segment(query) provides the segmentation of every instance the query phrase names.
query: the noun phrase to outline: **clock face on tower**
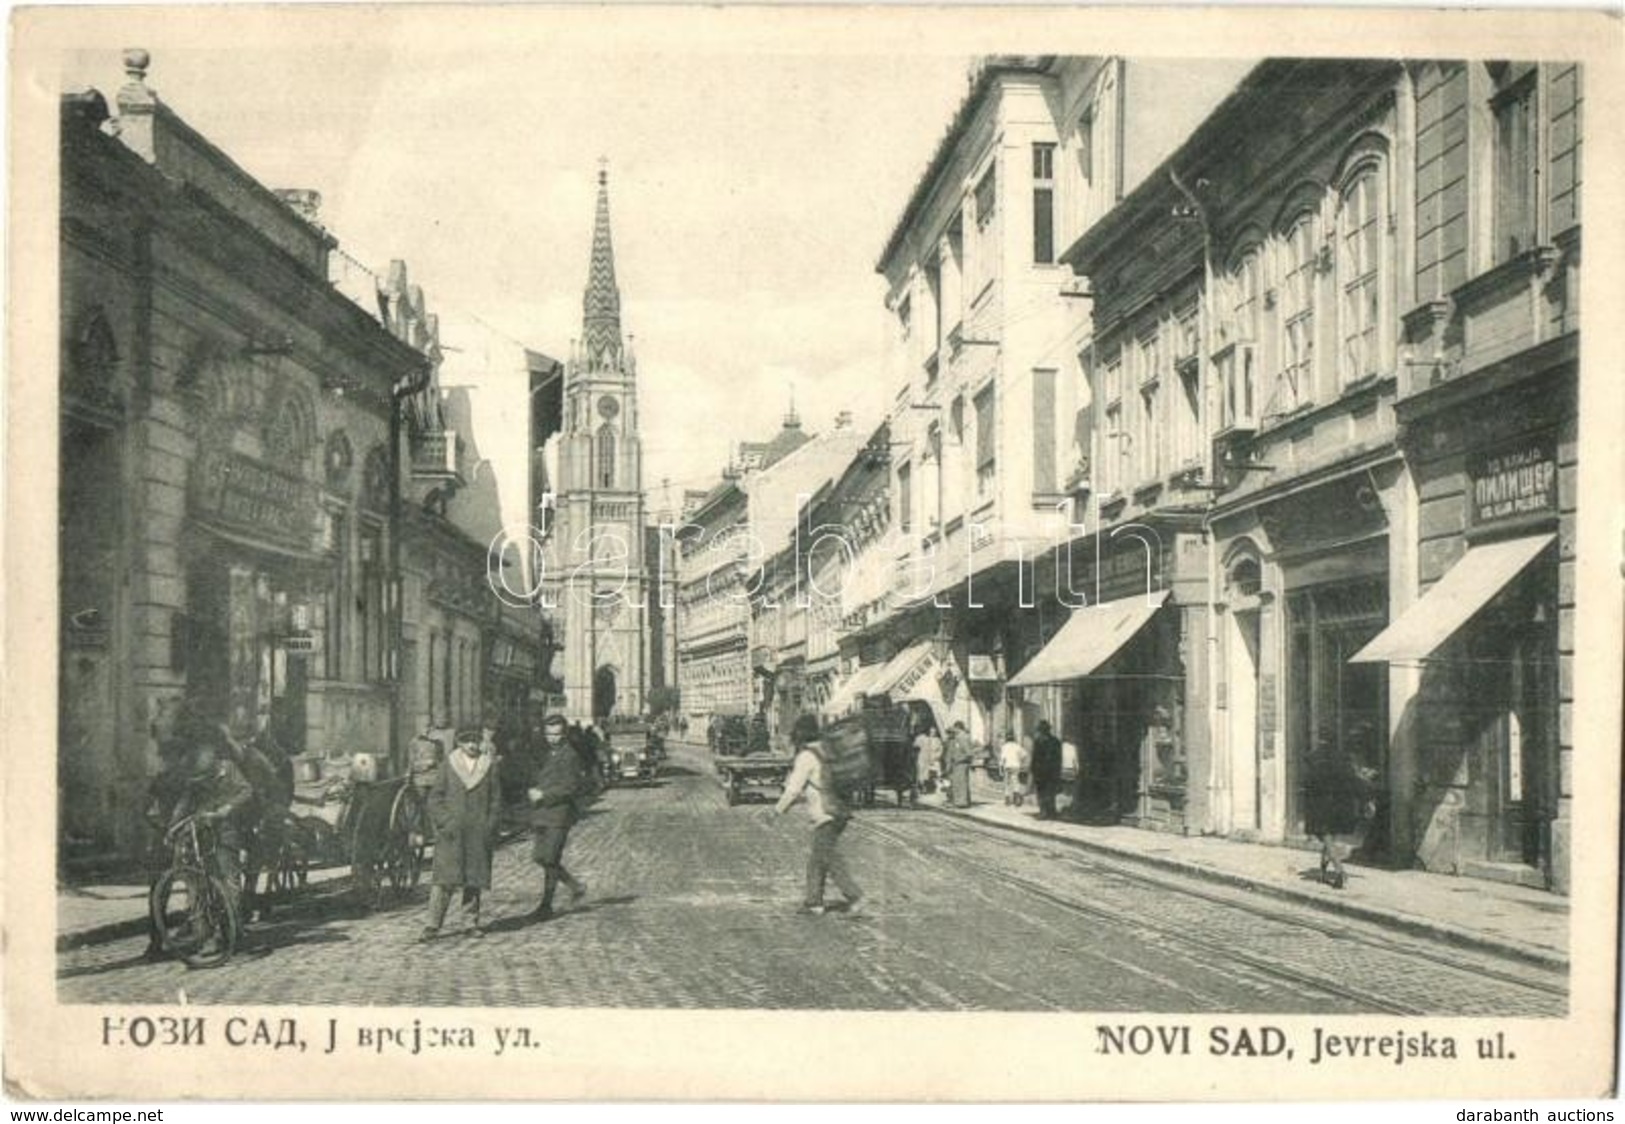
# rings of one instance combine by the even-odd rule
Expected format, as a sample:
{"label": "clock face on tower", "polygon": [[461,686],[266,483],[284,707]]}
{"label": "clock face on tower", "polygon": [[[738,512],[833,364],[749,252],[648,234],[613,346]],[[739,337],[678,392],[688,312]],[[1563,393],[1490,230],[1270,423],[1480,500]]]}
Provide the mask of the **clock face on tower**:
{"label": "clock face on tower", "polygon": [[597,404],[597,408],[600,415],[605,421],[612,421],[618,416],[620,409],[618,401],[609,395],[600,398]]}

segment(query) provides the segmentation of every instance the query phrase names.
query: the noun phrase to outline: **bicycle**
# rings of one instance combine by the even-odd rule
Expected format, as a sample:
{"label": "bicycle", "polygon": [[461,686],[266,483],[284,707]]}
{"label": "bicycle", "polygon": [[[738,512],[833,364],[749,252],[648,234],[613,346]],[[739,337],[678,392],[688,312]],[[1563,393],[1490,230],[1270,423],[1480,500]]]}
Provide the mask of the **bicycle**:
{"label": "bicycle", "polygon": [[233,889],[214,867],[213,859],[220,844],[214,824],[193,814],[178,821],[165,833],[165,843],[171,850],[170,864],[149,892],[149,912],[162,949],[177,956],[191,968],[204,968],[222,965],[234,954],[241,932],[239,908]]}

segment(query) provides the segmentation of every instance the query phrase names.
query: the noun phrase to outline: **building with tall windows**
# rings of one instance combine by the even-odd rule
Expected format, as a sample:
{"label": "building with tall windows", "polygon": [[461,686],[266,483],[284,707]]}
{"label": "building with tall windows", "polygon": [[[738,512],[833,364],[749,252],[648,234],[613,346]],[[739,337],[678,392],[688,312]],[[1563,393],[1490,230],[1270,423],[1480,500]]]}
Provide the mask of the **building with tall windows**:
{"label": "building with tall windows", "polygon": [[[1147,687],[1129,677],[1132,649],[1075,683],[1082,709],[1111,726],[1088,739],[1107,748],[1101,766],[1112,779],[1111,808],[1164,825],[1263,840],[1302,837],[1308,729],[1366,767],[1381,770],[1386,690],[1383,676],[1345,661],[1386,623],[1389,575],[1403,568],[1405,481],[1392,414],[1396,343],[1394,156],[1403,126],[1402,72],[1398,64],[1272,61],[1259,66],[1146,183],[1067,252],[1095,293],[1094,322],[1081,359],[1094,417],[1092,474],[1074,485],[1074,500],[1100,516],[1094,533],[1109,538],[1131,525],[1151,527],[1164,573],[1151,584],[1166,596],[1142,631],[1161,650],[1155,671],[1172,687]],[[1285,104],[1292,113],[1263,115],[1263,106]]]}
{"label": "building with tall windows", "polygon": [[675,643],[681,706],[699,730],[705,730],[714,718],[752,714],[754,694],[751,648],[751,589],[747,578],[763,558],[759,528],[753,531],[751,492],[755,480],[812,440],[793,411],[787,414],[779,432],[765,442],[742,442],[717,484],[706,492],[688,497],[683,509],[681,526],[674,539],[678,554]]}
{"label": "building with tall windows", "polygon": [[894,597],[891,610],[865,622],[849,643],[895,670],[864,684],[871,695],[891,692],[884,680],[954,684],[953,696],[935,700],[940,713],[962,720],[979,742],[1029,734],[1038,717],[1060,724],[1062,706],[1048,689],[1012,695],[1006,691],[1009,670],[1023,664],[1067,610],[1046,557],[1072,537],[1068,486],[1089,469],[1088,403],[1077,374],[1077,341],[1087,333],[1087,295],[1057,254],[1116,205],[1234,84],[1246,65],[1220,62],[1170,64],[1102,57],[992,56],[976,63],[965,99],[902,211],[878,261],[895,327],[888,374],[897,391],[890,414]]}
{"label": "building with tall windows", "polygon": [[1103,805],[1134,821],[1251,839],[1308,844],[1307,793],[1318,762],[1333,760],[1364,785],[1355,859],[1566,887],[1568,692],[1563,669],[1571,655],[1579,218],[1579,73],[1566,66],[1281,59],[1260,63],[1150,178],[1064,253],[1094,293],[1094,316],[1082,354],[1092,467],[1072,484],[1074,504],[1100,517],[1082,545],[1150,526],[1161,570],[1135,640],[1100,663],[1067,656],[1088,649],[1091,611],[1079,611],[1017,680],[1067,684],[1105,754]]}
{"label": "building with tall windows", "polygon": [[1416,147],[1403,172],[1415,185],[1400,201],[1414,222],[1399,260],[1398,365],[1394,409],[1416,507],[1406,527],[1406,581],[1390,592],[1392,624],[1352,659],[1389,677],[1392,830],[1396,854],[1430,869],[1542,885],[1564,892],[1570,886],[1571,762],[1576,751],[1573,688],[1576,569],[1577,449],[1583,73],[1569,62],[1420,62],[1407,70],[1415,100]]}

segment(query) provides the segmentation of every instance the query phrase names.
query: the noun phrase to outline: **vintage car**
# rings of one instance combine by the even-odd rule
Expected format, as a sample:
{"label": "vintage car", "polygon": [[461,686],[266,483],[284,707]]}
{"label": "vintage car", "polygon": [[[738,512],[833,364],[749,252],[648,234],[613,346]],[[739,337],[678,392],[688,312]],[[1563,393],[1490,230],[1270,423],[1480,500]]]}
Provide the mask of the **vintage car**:
{"label": "vintage car", "polygon": [[656,778],[664,753],[663,740],[650,724],[645,722],[628,721],[612,725],[605,731],[608,744],[603,758],[606,780],[610,783],[640,783],[652,781]]}

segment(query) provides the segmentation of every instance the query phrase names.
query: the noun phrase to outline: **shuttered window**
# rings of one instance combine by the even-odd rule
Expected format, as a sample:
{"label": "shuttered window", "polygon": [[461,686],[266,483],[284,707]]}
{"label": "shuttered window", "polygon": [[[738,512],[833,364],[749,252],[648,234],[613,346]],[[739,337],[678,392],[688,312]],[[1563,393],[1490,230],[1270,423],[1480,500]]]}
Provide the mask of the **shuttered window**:
{"label": "shuttered window", "polygon": [[1055,389],[1056,371],[1047,369],[1036,369],[1033,374],[1033,493],[1038,494],[1049,494],[1057,491],[1056,468],[1056,414]]}

